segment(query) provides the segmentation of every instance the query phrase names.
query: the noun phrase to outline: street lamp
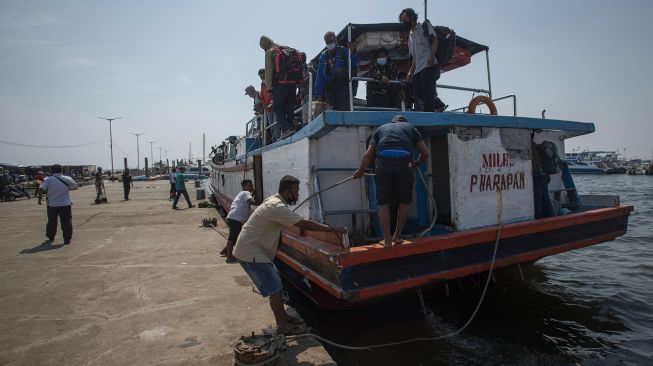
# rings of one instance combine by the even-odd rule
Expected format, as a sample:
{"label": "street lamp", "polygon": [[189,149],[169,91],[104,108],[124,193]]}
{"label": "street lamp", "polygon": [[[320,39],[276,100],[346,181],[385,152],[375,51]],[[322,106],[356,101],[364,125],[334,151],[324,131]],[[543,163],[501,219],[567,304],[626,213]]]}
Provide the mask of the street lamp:
{"label": "street lamp", "polygon": [[154,167],[153,152],[153,145],[151,145],[157,141],[148,141],[148,142],[151,146],[151,161],[152,173],[154,172],[154,168],[152,167]]}
{"label": "street lamp", "polygon": [[139,136],[145,133],[129,133],[136,136],[137,140],[137,169],[139,172],[140,175],[140,160],[139,143]]}
{"label": "street lamp", "polygon": [[113,180],[114,172],[114,164],[113,157],[112,138],[112,121],[117,119],[121,119],[121,117],[109,118],[98,117],[99,119],[103,119],[109,121],[110,131],[110,141],[111,161],[111,176]]}
{"label": "street lamp", "polygon": [[165,148],[161,147],[158,147],[160,155],[160,161],[159,159],[160,164],[159,169],[159,174],[161,174],[162,168],[162,150]]}

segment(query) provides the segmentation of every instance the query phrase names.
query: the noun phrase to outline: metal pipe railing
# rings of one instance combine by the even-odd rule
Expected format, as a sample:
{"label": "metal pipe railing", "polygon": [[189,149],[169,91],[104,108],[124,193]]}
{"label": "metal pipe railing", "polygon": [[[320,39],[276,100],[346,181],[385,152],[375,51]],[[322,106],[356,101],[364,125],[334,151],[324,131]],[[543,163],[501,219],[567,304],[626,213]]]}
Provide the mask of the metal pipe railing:
{"label": "metal pipe railing", "polygon": [[[348,47],[348,76],[349,82],[348,82],[350,101],[350,111],[354,111],[354,101],[352,79],[351,58],[351,51]],[[351,24],[349,24],[347,28],[348,34],[348,41],[347,48],[351,42]]]}

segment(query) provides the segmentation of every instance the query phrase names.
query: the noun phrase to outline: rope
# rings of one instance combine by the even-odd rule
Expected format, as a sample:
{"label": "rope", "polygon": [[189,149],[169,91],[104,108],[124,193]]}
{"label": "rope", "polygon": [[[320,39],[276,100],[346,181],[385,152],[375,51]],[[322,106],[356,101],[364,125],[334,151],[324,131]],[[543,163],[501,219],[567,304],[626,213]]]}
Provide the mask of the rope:
{"label": "rope", "polygon": [[497,231],[497,235],[494,246],[491,263],[483,291],[475,309],[465,324],[459,329],[454,332],[437,337],[421,338],[416,338],[395,342],[380,344],[365,346],[350,346],[337,343],[324,338],[318,335],[309,333],[287,337],[287,342],[294,341],[304,338],[314,338],[337,348],[356,351],[371,351],[375,349],[389,347],[418,342],[429,341],[434,341],[452,337],[457,335],[466,329],[471,323],[477,314],[484,300],[491,278],[496,259],[496,255],[504,224],[500,224]]}
{"label": "rope", "polygon": [[107,137],[106,136],[102,138],[93,142],[83,144],[73,145],[61,145],[57,146],[53,145],[36,145],[19,143],[1,140],[0,141],[1,144],[5,144],[15,146],[25,147],[40,148],[71,148],[87,146],[94,145],[106,142]]}
{"label": "rope", "polygon": [[310,200],[312,198],[321,193],[336,187],[347,182],[348,181],[354,179],[353,175],[336,183],[330,186],[312,194],[305,199],[300,203],[293,209],[293,213],[295,211],[306,202]]}
{"label": "rope", "polygon": [[431,191],[426,180],[423,175],[422,171],[418,168],[417,171],[418,175],[422,182],[425,188],[428,193],[432,203],[433,207],[433,218],[431,223],[429,227],[421,232],[418,236],[421,237],[425,235],[431,231],[436,222],[437,218],[437,208],[434,194]]}

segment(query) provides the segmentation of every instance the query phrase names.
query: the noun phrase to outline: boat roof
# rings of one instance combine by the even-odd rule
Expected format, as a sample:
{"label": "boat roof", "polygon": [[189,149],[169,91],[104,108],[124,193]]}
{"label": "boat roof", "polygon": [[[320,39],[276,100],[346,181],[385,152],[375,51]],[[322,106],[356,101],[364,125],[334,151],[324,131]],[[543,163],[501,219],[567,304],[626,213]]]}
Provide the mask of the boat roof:
{"label": "boat roof", "polygon": [[[337,44],[346,48],[348,41],[348,29],[351,25],[351,39],[355,40],[365,33],[372,32],[393,32],[404,33],[406,40],[408,37],[408,32],[401,23],[396,22],[392,23],[357,24],[350,23],[341,30],[337,35]],[[460,36],[456,34],[456,50],[464,50],[464,52],[469,54],[469,58],[479,52],[490,50],[488,46],[477,43]],[[443,72],[451,70],[458,67],[464,66],[467,63],[459,62],[454,65],[443,65],[442,70]],[[319,60],[319,55],[327,48],[323,48],[310,62],[316,64]]]}
{"label": "boat roof", "polygon": [[[419,128],[425,128],[440,129],[449,127],[504,128],[510,128],[536,130],[561,131],[561,137],[568,138],[595,132],[595,127],[593,123],[539,118],[476,114],[449,112],[439,113],[406,111],[401,113],[413,125]],[[398,112],[392,111],[368,111],[360,112],[334,111],[328,110],[321,114],[296,133],[285,139],[263,147],[263,151],[271,150],[279,146],[291,143],[304,138],[321,138],[338,127],[377,127],[391,121]]]}

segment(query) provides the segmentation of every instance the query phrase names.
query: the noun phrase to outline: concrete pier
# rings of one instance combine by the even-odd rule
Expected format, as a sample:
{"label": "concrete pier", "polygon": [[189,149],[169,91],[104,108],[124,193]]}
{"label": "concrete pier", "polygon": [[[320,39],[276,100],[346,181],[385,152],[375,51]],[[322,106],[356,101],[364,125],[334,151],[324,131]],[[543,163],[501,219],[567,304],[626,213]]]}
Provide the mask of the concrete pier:
{"label": "concrete pier", "polygon": [[[239,265],[226,263],[217,253],[225,244],[227,229],[220,218],[217,230],[200,226],[202,218],[219,217],[212,208],[188,208],[182,197],[177,210],[172,210],[168,195],[168,181],[135,182],[128,202],[123,200],[121,183],[106,182],[109,203],[96,205],[94,186],[86,186],[72,192],[74,233],[71,245],[63,245],[60,227],[53,245],[40,245],[45,239],[45,204],[39,207],[35,199],[0,203],[0,365],[233,365],[233,347],[240,337],[273,325],[274,320],[266,299],[253,292],[251,282]],[[336,365],[321,345],[313,340],[290,345],[279,365]],[[195,188],[188,184],[191,200],[195,199]]]}

